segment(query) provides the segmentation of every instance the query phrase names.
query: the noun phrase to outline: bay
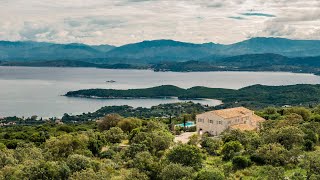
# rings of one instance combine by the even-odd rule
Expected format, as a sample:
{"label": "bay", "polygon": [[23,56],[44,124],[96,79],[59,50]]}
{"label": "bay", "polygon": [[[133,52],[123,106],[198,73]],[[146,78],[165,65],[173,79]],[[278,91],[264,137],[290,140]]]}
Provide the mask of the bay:
{"label": "bay", "polygon": [[[195,86],[203,86],[217,88],[225,88],[236,89],[255,84],[272,85],[313,84],[320,84],[320,77],[310,74],[291,73],[281,72],[190,72],[186,73],[176,72],[154,72],[150,70],[118,70],[87,68],[57,68],[35,67],[0,67],[0,117],[7,116],[23,116],[28,117],[33,115],[37,115],[43,117],[61,117],[64,113],[77,114],[94,111],[104,106],[121,105],[129,105],[135,107],[149,107],[164,103],[182,102],[176,98],[168,99],[97,99],[75,98],[66,97],[62,95],[69,91],[93,88],[121,89],[142,88],[164,85],[173,85],[184,88],[189,88]],[[219,105],[221,102],[217,100],[210,100],[206,99],[194,101],[204,104],[213,105]],[[106,82],[108,81],[115,81],[114,83]]]}

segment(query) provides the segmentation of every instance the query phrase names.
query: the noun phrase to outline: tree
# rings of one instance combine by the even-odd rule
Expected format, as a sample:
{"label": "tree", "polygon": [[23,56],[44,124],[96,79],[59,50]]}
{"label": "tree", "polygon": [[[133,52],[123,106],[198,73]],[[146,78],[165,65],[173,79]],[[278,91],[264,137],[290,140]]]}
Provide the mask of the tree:
{"label": "tree", "polygon": [[138,169],[139,169],[139,171],[144,173],[148,175],[151,179],[155,179],[158,172],[158,166],[154,158],[148,151],[143,151],[145,152],[140,152],[136,154],[136,156],[133,160],[133,166]]}
{"label": "tree", "polygon": [[122,130],[118,127],[112,127],[112,128],[105,132],[104,133],[104,134],[106,137],[107,142],[114,143],[121,143],[126,137],[126,136]]}
{"label": "tree", "polygon": [[225,143],[231,141],[237,141],[241,143],[241,145],[243,145],[245,150],[249,153],[250,153],[255,150],[261,145],[262,141],[262,140],[258,133],[253,131],[243,131],[236,129],[234,130],[232,130],[224,132],[222,136],[222,139]]}
{"label": "tree", "polygon": [[243,169],[249,166],[250,166],[251,162],[250,159],[246,158],[248,157],[242,156],[235,156],[234,158],[233,156],[232,162],[234,169]]}
{"label": "tree", "polygon": [[311,179],[312,176],[316,176],[320,177],[320,153],[316,151],[316,152],[310,154],[306,156],[302,164],[304,168],[307,172],[307,179]]}
{"label": "tree", "polygon": [[100,180],[111,179],[111,173],[107,171],[103,171],[101,170],[97,172],[90,168],[88,168],[77,172],[75,172],[71,175],[69,179],[72,180]]}
{"label": "tree", "polygon": [[291,107],[293,108],[288,108],[284,110],[284,114],[286,115],[294,113],[299,115],[302,116],[303,120],[308,121],[310,119],[311,115],[311,114],[310,110],[307,109],[303,107]]}
{"label": "tree", "polygon": [[243,148],[243,147],[240,142],[236,141],[231,141],[229,142],[228,142],[224,144],[222,149],[221,152],[223,156],[224,161],[225,160],[229,160],[231,159],[236,155],[240,153],[240,152]]}
{"label": "tree", "polygon": [[193,134],[193,135],[189,137],[188,145],[189,143],[189,145],[193,145],[197,146],[199,143],[200,138],[198,134]]}
{"label": "tree", "polygon": [[289,150],[293,148],[294,145],[298,145],[298,146],[303,144],[304,140],[303,139],[304,135],[303,131],[296,127],[288,126],[290,127],[286,127],[280,128],[280,129],[277,134],[277,138],[279,143],[281,144]]}
{"label": "tree", "polygon": [[193,179],[193,173],[194,171],[192,167],[189,167],[183,166],[180,164],[170,164],[165,167],[164,167],[160,173],[160,178],[163,180],[176,180],[180,179],[189,180]]}
{"label": "tree", "polygon": [[15,159],[14,155],[14,151],[10,149],[4,148],[3,147],[0,151],[0,168],[2,168],[6,166],[7,165],[13,165],[19,162]]}
{"label": "tree", "polygon": [[265,166],[264,166],[262,170],[261,170],[259,174],[261,174],[265,176],[266,178],[264,179],[271,180],[281,180],[285,179],[285,174],[284,176],[285,170],[281,167]]}
{"label": "tree", "polygon": [[199,180],[224,180],[225,178],[223,174],[223,173],[218,170],[214,169],[205,169],[200,171],[199,171],[196,178],[194,179]]}
{"label": "tree", "polygon": [[102,133],[98,132],[89,131],[88,133],[89,139],[88,144],[88,148],[92,153],[92,154],[96,156],[99,155],[100,152],[102,148],[107,142],[106,138]]}
{"label": "tree", "polygon": [[80,171],[86,169],[91,168],[96,171],[98,170],[98,164],[93,161],[88,157],[82,155],[74,154],[68,157],[66,161],[68,166],[72,172]]}
{"label": "tree", "polygon": [[145,173],[138,171],[140,170],[135,169],[131,169],[127,175],[126,175],[124,179],[127,180],[147,180],[149,179],[147,175]]}
{"label": "tree", "polygon": [[191,145],[184,144],[180,144],[169,151],[168,155],[167,153],[167,158],[170,162],[175,163],[181,164],[185,166],[189,166],[198,169],[202,167],[202,163],[205,157],[204,156],[200,149],[198,147]]}
{"label": "tree", "polygon": [[270,115],[276,114],[277,113],[277,109],[274,107],[268,107],[264,109],[264,113]]}
{"label": "tree", "polygon": [[307,151],[311,151],[315,150],[315,146],[314,142],[308,139],[307,139],[304,144],[305,150]]}
{"label": "tree", "polygon": [[205,136],[203,136],[201,140],[201,147],[205,149],[206,150],[208,154],[213,155],[218,155],[218,151],[222,146],[223,142],[221,140],[217,139],[213,139],[209,137]]}
{"label": "tree", "polygon": [[45,179],[66,179],[69,175],[70,174],[70,170],[68,166],[63,162],[43,161],[29,161],[28,164],[24,165],[20,173],[21,173],[21,179],[28,179],[32,180]]}
{"label": "tree", "polygon": [[287,125],[295,125],[299,124],[303,122],[303,117],[301,115],[294,113],[292,113],[285,116],[285,121]]}
{"label": "tree", "polygon": [[52,137],[48,140],[47,141],[44,146],[45,147],[44,151],[48,154],[46,154],[48,158],[53,159],[59,159],[67,157],[71,154],[78,153],[79,153],[84,150],[87,150],[88,142],[89,138],[86,135],[82,134],[71,135],[69,134],[65,134],[57,137]]}
{"label": "tree", "polygon": [[36,147],[31,143],[19,143],[17,147],[14,154],[14,157],[21,163],[28,160],[43,160],[44,158],[42,154],[42,150],[41,149]]}
{"label": "tree", "polygon": [[130,158],[133,159],[136,155],[137,154],[140,152],[148,151],[148,147],[144,144],[136,143],[131,144],[125,151],[125,154],[124,154],[126,158]]}
{"label": "tree", "polygon": [[116,127],[118,123],[122,118],[120,115],[116,114],[109,114],[107,115],[98,121],[97,120],[98,128],[101,131],[108,130],[113,127]]}
{"label": "tree", "polygon": [[295,145],[299,146],[303,144],[304,140],[304,138],[303,140],[304,135],[303,131],[296,127],[292,126],[287,126],[279,129],[274,129],[268,132],[264,133],[263,137],[264,137],[266,143],[279,143],[289,150],[293,148],[294,144]]}
{"label": "tree", "polygon": [[267,164],[277,166],[279,166],[287,164],[288,160],[288,152],[282,145],[278,144],[266,144],[261,147],[260,146],[252,156],[251,159],[257,163],[262,164]]}
{"label": "tree", "polygon": [[121,120],[120,120],[117,125],[119,127],[125,132],[128,133],[130,133],[133,129],[138,128],[142,126],[142,121],[140,119],[134,118],[126,118]]}
{"label": "tree", "polygon": [[158,121],[152,120],[150,121],[148,121],[146,127],[145,126],[145,131],[149,132],[156,131],[168,131],[168,127],[163,123]]}
{"label": "tree", "polygon": [[173,141],[173,135],[167,131],[161,131],[155,130],[151,132],[140,132],[135,135],[131,142],[133,144],[144,144],[152,154],[160,153],[161,155],[161,152],[169,148]]}

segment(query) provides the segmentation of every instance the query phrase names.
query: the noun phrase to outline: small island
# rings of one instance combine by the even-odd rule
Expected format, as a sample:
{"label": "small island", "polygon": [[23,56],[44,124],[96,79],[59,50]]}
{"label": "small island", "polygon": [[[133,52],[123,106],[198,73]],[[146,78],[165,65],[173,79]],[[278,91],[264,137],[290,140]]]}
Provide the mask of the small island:
{"label": "small island", "polygon": [[113,89],[90,89],[66,92],[65,96],[72,97],[97,98],[115,99],[132,98],[154,98],[177,97],[184,100],[201,99],[216,99],[221,100],[224,104],[219,106],[227,107],[238,106],[240,105],[253,108],[261,108],[271,106],[287,106],[300,105],[307,106],[320,103],[320,85],[298,84],[299,85],[277,86],[254,85],[242,88],[237,90],[231,89],[201,87],[194,87],[187,89],[185,89],[171,85],[166,85],[148,88],[140,89],[117,90]]}

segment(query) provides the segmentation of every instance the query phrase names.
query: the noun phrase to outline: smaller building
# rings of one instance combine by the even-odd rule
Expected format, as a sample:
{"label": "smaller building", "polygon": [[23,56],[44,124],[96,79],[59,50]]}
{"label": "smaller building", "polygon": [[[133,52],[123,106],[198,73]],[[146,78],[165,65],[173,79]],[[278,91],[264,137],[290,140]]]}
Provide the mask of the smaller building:
{"label": "smaller building", "polygon": [[200,134],[204,133],[208,133],[215,136],[219,136],[222,132],[228,129],[252,130],[256,130],[258,129],[261,122],[265,121],[265,119],[254,114],[254,111],[252,111],[246,108],[242,107],[238,107],[236,108],[232,108],[212,111],[203,113],[196,116],[197,123],[196,121],[197,132]]}

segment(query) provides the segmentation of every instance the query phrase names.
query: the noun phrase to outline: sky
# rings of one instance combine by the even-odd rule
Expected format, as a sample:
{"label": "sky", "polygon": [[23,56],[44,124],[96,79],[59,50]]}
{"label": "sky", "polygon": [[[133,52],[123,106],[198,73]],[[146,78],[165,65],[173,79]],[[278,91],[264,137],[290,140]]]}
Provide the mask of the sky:
{"label": "sky", "polygon": [[180,41],[198,43],[211,42],[225,44],[237,42],[253,37],[279,37],[295,39],[320,39],[320,0],[0,0],[0,40],[21,41],[39,41],[63,43],[109,44],[119,46],[125,44],[139,42],[144,40],[169,39]]}

